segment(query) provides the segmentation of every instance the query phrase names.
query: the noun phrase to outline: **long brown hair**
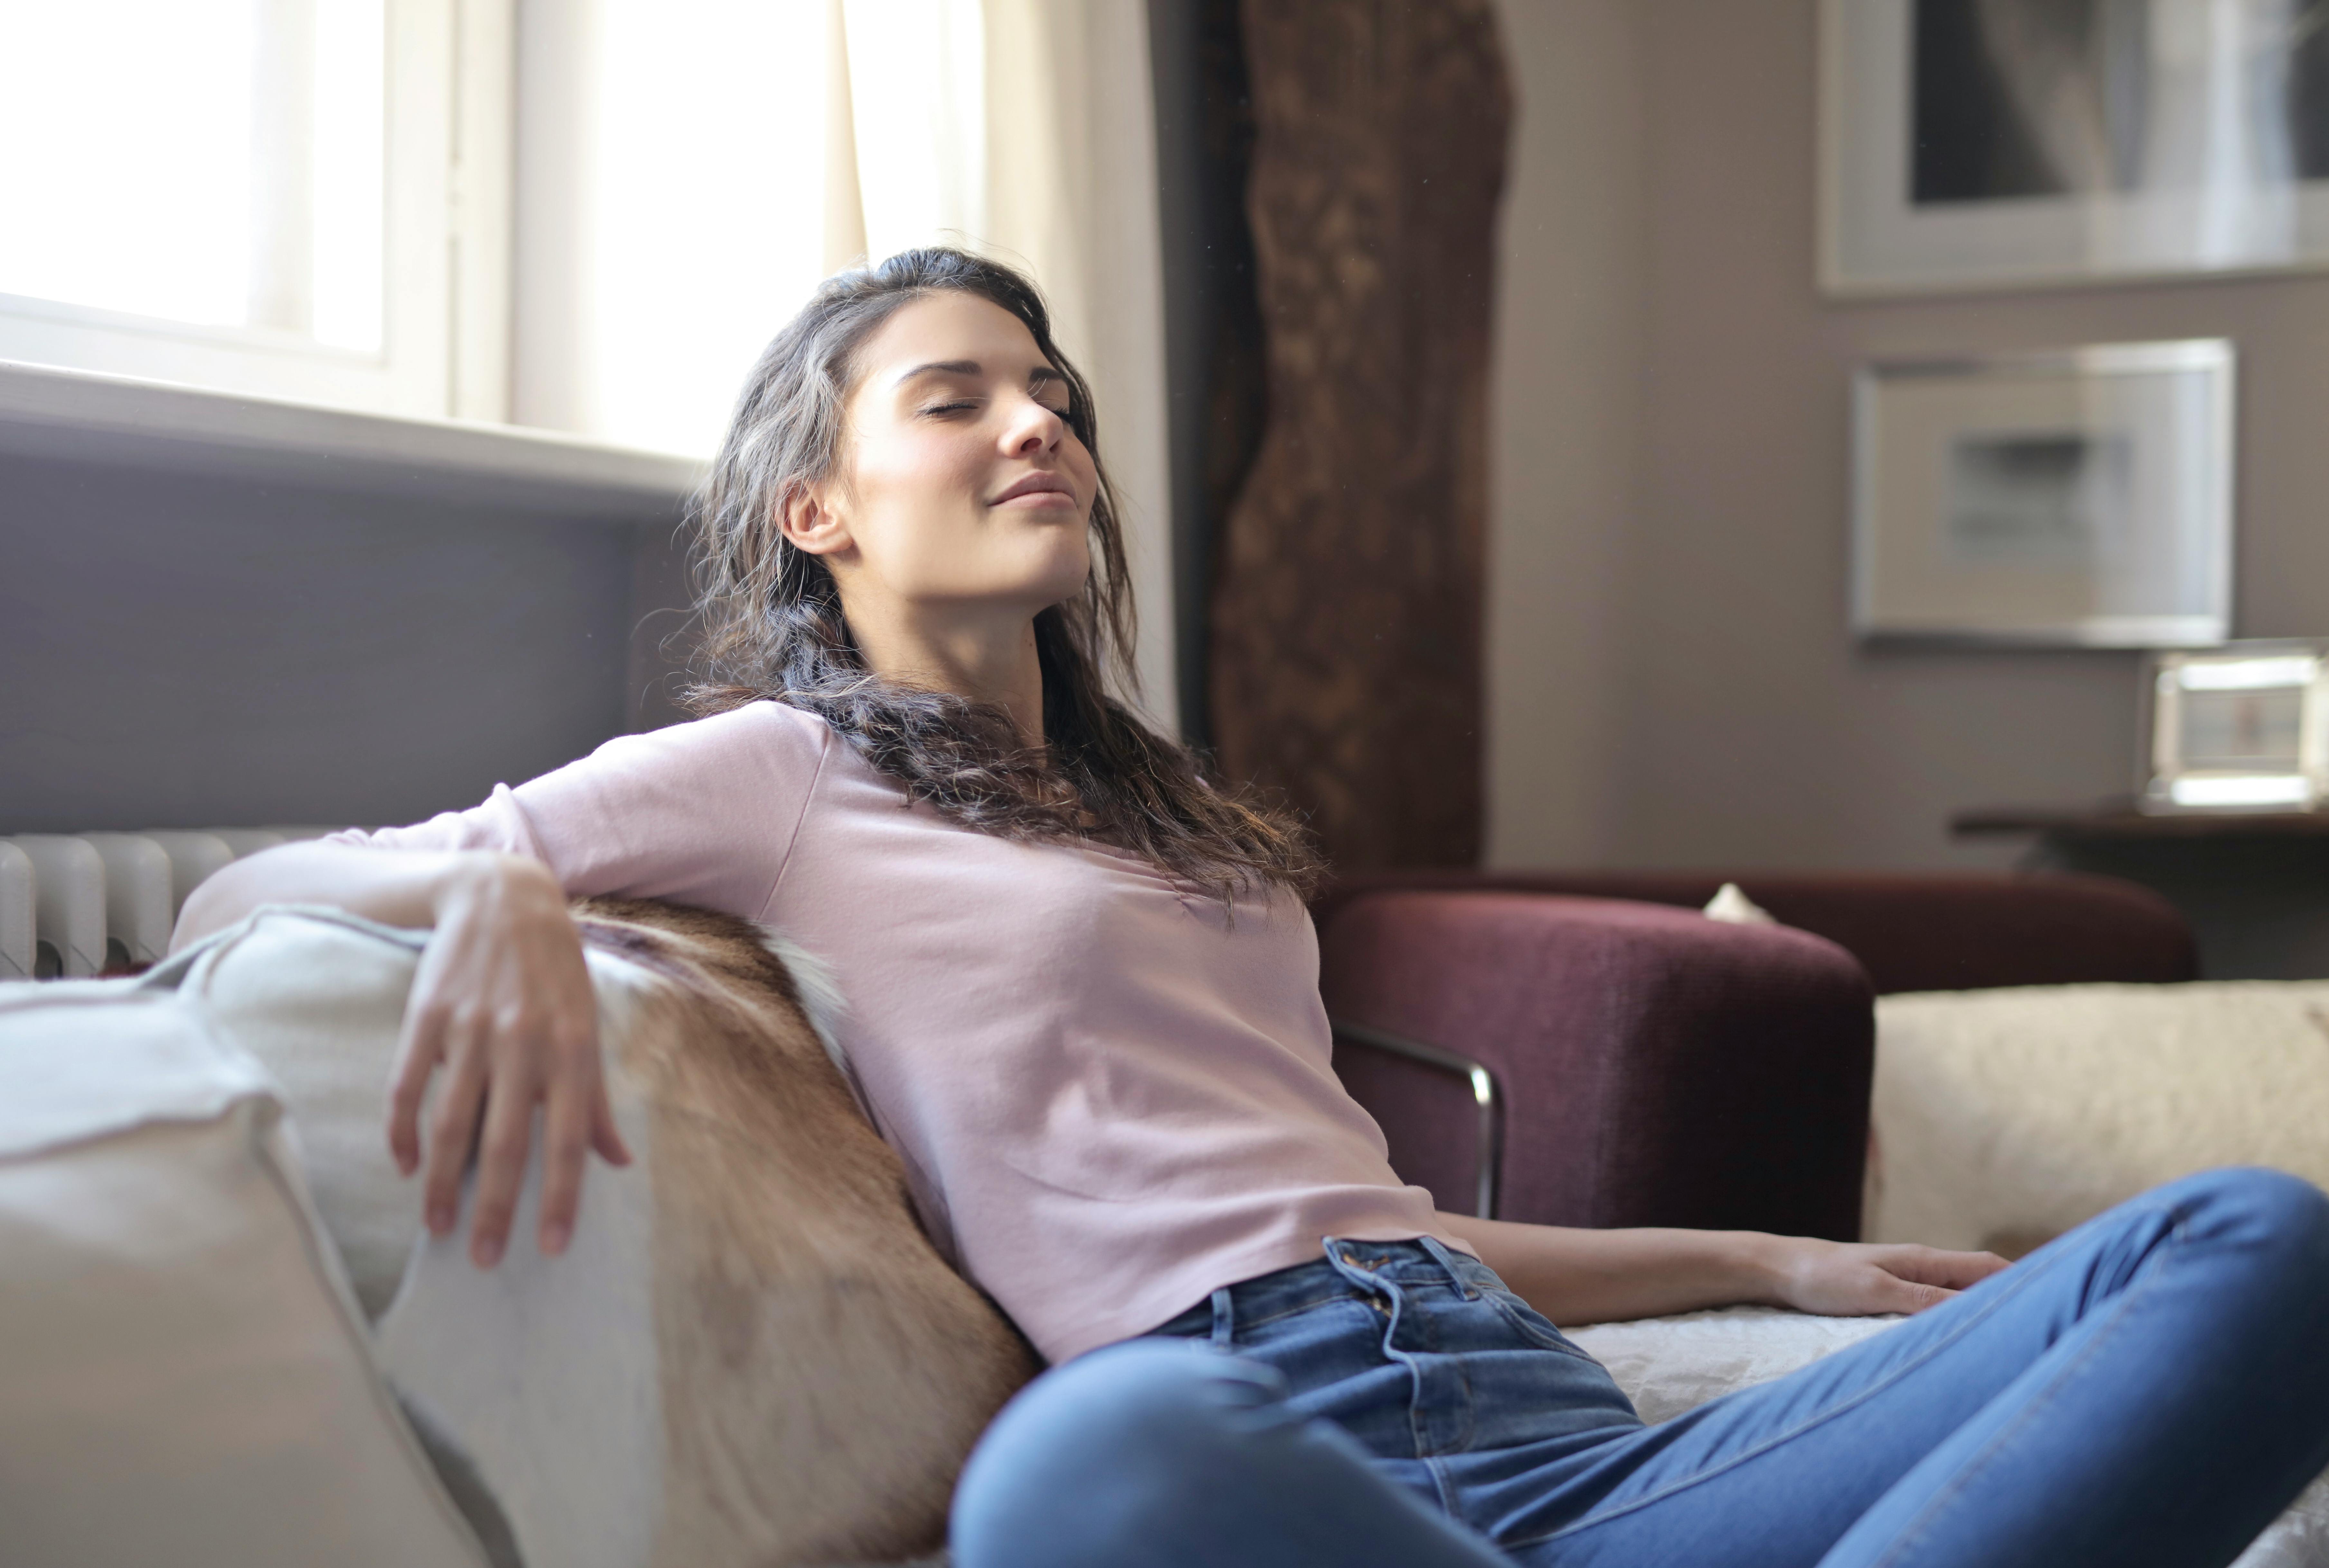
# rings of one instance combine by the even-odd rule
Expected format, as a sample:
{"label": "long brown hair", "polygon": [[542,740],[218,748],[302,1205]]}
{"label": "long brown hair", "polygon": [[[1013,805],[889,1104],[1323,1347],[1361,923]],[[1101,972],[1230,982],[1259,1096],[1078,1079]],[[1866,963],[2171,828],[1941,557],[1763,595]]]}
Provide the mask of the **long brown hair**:
{"label": "long brown hair", "polygon": [[[1128,672],[1135,622],[1117,500],[1100,459],[1089,386],[1052,342],[1046,307],[1030,281],[1003,265],[949,248],[917,249],[828,279],[765,351],[747,380],[726,437],[695,504],[697,603],[703,676],[686,699],[698,714],[770,698],[824,718],[873,767],[954,822],[1022,841],[1087,839],[1127,849],[1226,902],[1256,880],[1307,894],[1323,869],[1305,831],[1283,814],[1210,785],[1190,750],[1150,730],[1108,691],[1108,678]],[[778,522],[789,498],[834,475],[842,459],[845,402],[858,375],[857,351],[897,309],[938,290],[970,293],[1019,319],[1070,391],[1066,422],[1089,451],[1100,478],[1089,523],[1093,567],[1079,594],[1034,617],[1047,747],[1027,748],[1002,708],[886,681],[866,668],[825,563],[785,541]]]}

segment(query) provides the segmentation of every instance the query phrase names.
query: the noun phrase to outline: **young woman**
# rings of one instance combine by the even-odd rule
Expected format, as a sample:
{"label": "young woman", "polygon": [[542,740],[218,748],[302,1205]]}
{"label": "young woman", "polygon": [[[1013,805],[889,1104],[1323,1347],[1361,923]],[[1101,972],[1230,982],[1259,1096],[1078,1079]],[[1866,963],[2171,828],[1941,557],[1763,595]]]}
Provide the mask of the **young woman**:
{"label": "young woman", "polygon": [[[775,924],[830,963],[852,1008],[843,1042],[931,1235],[1057,1364],[995,1423],[958,1488],[954,1549],[964,1568],[1063,1564],[2038,1564],[2227,1563],[2329,1458],[2329,1200],[2296,1179],[2253,1170],[2202,1176],[2135,1200],[2006,1270],[1997,1258],[1740,1234],[1571,1231],[1442,1214],[1391,1172],[1379,1131],[1334,1080],[1303,890],[1315,865],[1294,827],[1205,784],[1188,754],[1144,728],[1106,693],[1128,627],[1122,545],[1085,384],[1057,350],[1031,286],[992,262],[928,249],[828,281],[754,370],[702,505],[707,718],[609,743],[581,762],[420,826],[271,850],[222,871],[187,901],[181,943],[274,901],[326,902],[434,933],[415,978],[387,1137],[442,1235],[476,1150],[472,1255],[490,1267],[504,1248],[537,1107],[547,1148],[540,1247],[566,1245],[588,1150],[620,1164],[569,895],[618,894],[696,903]],[[1552,1326],[1744,1301],[1839,1314],[1915,1311],[1916,1320],[1790,1376],[1646,1429],[1607,1375]]]}

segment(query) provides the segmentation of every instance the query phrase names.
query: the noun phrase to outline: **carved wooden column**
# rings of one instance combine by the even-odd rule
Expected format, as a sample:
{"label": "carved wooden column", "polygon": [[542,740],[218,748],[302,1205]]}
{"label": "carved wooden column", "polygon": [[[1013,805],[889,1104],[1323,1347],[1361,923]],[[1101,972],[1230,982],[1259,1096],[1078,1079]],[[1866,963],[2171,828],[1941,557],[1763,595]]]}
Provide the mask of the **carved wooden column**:
{"label": "carved wooden column", "polygon": [[1219,540],[1211,644],[1213,730],[1224,774],[1277,787],[1306,813],[1340,869],[1472,863],[1478,856],[1481,816],[1482,572],[1488,479],[1485,422],[1495,214],[1504,178],[1509,96],[1491,0],[1246,0],[1243,26],[1256,127],[1249,192],[1267,361],[1268,416],[1254,465]]}

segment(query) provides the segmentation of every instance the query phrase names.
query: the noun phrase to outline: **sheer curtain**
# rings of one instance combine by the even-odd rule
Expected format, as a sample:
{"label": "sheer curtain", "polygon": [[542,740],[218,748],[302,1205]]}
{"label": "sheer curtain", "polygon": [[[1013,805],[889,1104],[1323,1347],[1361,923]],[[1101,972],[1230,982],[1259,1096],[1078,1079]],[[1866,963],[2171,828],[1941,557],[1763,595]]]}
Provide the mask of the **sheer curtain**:
{"label": "sheer curtain", "polygon": [[938,241],[985,251],[1032,273],[1053,307],[1058,341],[1091,377],[1103,417],[1104,454],[1123,494],[1142,629],[1137,662],[1151,714],[1174,722],[1161,264],[1146,22],[1141,0],[523,0],[518,16],[518,153],[513,412],[516,420],[648,447],[702,454],[715,446],[739,384],[759,349],[824,276],[855,260]]}

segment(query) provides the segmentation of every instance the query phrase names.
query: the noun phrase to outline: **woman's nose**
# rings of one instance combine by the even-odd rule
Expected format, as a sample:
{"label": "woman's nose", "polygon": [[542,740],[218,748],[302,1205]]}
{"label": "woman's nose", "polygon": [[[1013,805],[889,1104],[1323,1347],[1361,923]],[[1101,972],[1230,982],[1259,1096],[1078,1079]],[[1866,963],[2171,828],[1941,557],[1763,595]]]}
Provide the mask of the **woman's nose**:
{"label": "woman's nose", "polygon": [[1011,424],[1006,438],[1006,448],[1013,456],[1023,455],[1048,449],[1057,444],[1064,425],[1059,414],[1030,399]]}

